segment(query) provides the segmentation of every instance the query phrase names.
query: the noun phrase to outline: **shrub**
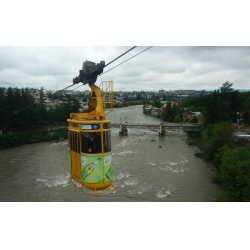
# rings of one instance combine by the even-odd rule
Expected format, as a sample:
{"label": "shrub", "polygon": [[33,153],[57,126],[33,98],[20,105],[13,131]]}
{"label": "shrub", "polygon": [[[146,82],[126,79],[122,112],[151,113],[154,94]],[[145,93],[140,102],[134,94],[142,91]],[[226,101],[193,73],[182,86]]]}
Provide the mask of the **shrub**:
{"label": "shrub", "polygon": [[231,202],[236,201],[236,200],[229,196],[226,192],[222,191],[214,195],[214,200],[212,201],[219,202]]}
{"label": "shrub", "polygon": [[203,157],[203,152],[200,152],[196,151],[195,154],[196,157],[201,158]]}
{"label": "shrub", "polygon": [[68,129],[66,128],[57,128],[59,129],[55,129],[54,132],[54,138],[56,139],[60,139],[58,138],[62,137],[66,139],[68,138]]}
{"label": "shrub", "polygon": [[58,139],[61,137],[68,139],[68,129],[66,128],[59,128],[54,130],[54,136],[50,135],[48,130],[34,130],[26,132],[20,132],[9,134],[5,134],[0,136],[0,147],[3,148],[9,148],[21,145],[25,143],[31,144],[46,141],[54,140]]}
{"label": "shrub", "polygon": [[187,134],[189,138],[201,138],[201,131],[186,131]]}
{"label": "shrub", "polygon": [[18,133],[5,134],[0,136],[0,147],[7,148],[14,147],[22,144],[25,143],[26,137],[27,137],[27,133],[22,132],[18,132]]}
{"label": "shrub", "polygon": [[249,169],[250,163],[250,144],[245,147],[231,149],[226,145],[218,150],[219,151],[215,156],[215,160],[219,167],[220,178],[222,183],[222,185],[225,189],[226,194],[232,198],[237,201],[250,201],[250,167]]}
{"label": "shrub", "polygon": [[193,118],[191,118],[189,122],[192,123],[198,123],[198,119],[195,115]]}
{"label": "shrub", "polygon": [[195,140],[191,139],[187,139],[186,143],[189,145],[194,145],[195,144]]}

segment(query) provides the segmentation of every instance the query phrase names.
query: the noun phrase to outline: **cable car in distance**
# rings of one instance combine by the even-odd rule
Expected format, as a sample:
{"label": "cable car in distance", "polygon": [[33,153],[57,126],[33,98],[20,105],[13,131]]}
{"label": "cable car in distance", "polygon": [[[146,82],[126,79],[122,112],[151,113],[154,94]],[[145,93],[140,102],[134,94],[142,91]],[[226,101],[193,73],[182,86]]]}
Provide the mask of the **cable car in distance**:
{"label": "cable car in distance", "polygon": [[[79,77],[74,78],[72,82],[77,81],[88,82],[91,89],[91,101],[89,107],[84,112],[78,113],[71,113],[70,117],[67,121],[69,125],[68,127],[69,139],[69,167],[70,177],[69,181],[83,192],[93,194],[107,193],[114,190],[114,186],[112,185],[113,173],[113,166],[111,146],[111,139],[110,120],[106,119],[106,115],[113,110],[113,81],[105,81],[101,82],[102,90],[94,84],[96,77],[93,81],[93,74],[90,76],[86,74],[91,71],[91,65],[87,60],[83,65],[83,69],[80,73]],[[98,67],[106,65],[97,64],[97,69],[94,73],[101,72]],[[88,79],[85,81],[82,79],[87,75]],[[84,189],[95,190],[90,192]],[[108,111],[105,115],[104,111]],[[96,65],[91,64],[96,68]]]}

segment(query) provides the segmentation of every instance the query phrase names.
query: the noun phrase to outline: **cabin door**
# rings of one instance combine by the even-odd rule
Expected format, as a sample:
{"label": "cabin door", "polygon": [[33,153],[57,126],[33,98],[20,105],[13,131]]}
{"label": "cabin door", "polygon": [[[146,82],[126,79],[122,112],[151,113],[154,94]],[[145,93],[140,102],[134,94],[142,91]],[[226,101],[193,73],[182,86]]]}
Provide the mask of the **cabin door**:
{"label": "cabin door", "polygon": [[72,131],[71,129],[70,134],[70,140],[71,156],[72,170],[72,174],[75,179],[77,179],[81,180],[81,168],[80,151],[80,133],[76,131]]}

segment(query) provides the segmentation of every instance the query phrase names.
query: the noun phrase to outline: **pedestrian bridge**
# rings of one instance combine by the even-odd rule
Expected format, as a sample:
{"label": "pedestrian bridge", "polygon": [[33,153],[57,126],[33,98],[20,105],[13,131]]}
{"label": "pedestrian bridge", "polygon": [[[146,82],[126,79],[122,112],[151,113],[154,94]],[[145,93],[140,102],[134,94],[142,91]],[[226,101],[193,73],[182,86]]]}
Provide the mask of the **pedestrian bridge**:
{"label": "pedestrian bridge", "polygon": [[186,131],[201,131],[202,129],[202,125],[200,124],[179,123],[138,123],[126,123],[128,122],[120,123],[112,123],[111,121],[111,127],[116,128],[121,128],[119,129],[128,128],[147,128],[165,130],[181,130],[179,129]]}

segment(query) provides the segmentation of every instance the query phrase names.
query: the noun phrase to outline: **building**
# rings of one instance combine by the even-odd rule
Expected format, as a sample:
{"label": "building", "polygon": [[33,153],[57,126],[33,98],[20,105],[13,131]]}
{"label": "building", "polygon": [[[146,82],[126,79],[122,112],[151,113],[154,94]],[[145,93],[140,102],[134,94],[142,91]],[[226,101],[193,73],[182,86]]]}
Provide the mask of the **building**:
{"label": "building", "polygon": [[244,126],[244,125],[243,123],[241,127],[238,123],[238,125],[239,131],[243,132],[247,134],[250,134],[250,126]]}
{"label": "building", "polygon": [[200,119],[202,116],[201,112],[195,112],[190,111],[186,112],[182,114],[183,116],[183,120],[186,119],[191,119],[195,117],[199,118],[198,119],[199,122],[200,120]]}
{"label": "building", "polygon": [[233,133],[233,138],[234,136],[235,141],[237,141],[237,145],[240,146],[246,146],[246,144],[250,144],[250,135],[243,132],[239,132],[241,131]]}
{"label": "building", "polygon": [[153,108],[150,113],[151,116],[156,117],[161,117],[162,113],[166,111],[158,108]]}
{"label": "building", "polygon": [[54,108],[59,105],[58,103],[46,102],[45,101],[45,106],[46,110],[50,110],[48,109]]}
{"label": "building", "polygon": [[233,135],[234,139],[239,140],[245,140],[250,142],[250,135],[247,134],[243,132],[237,132],[233,133]]}

